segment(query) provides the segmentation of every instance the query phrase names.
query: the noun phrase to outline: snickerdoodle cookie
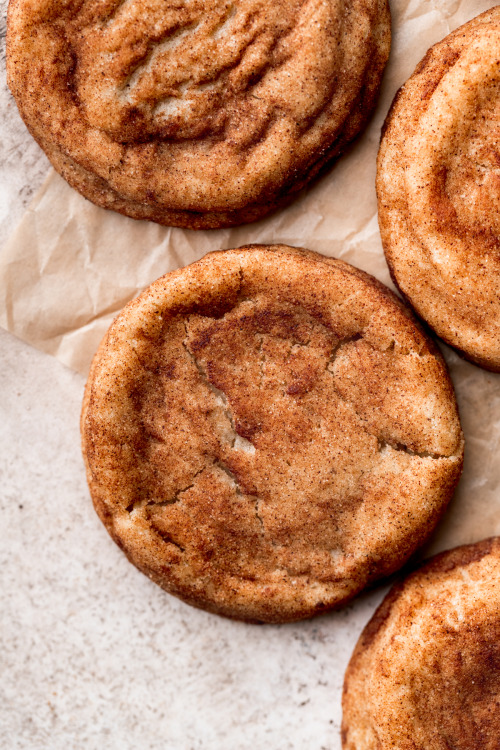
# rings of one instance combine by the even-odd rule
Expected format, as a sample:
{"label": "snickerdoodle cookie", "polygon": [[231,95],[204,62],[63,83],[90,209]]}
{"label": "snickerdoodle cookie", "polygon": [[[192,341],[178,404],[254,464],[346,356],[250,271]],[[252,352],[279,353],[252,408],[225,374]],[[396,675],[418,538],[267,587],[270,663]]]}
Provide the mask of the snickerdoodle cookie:
{"label": "snickerdoodle cookie", "polygon": [[252,246],[212,254],[158,280],[119,314],[97,352],[88,381],[82,416],[83,447],[93,502],[108,531],[134,564],[163,587],[191,604],[235,618],[273,622],[304,618],[347,601],[369,582],[397,569],[431,532],[450,498],[461,472],[463,443],[452,385],[442,358],[396,297],[372,277],[342,262],[283,246]]}
{"label": "snickerdoodle cookie", "polygon": [[441,338],[474,362],[492,370],[500,370],[500,5],[461,27],[430,49],[412,76],[397,95],[387,119],[378,159],[379,220],[387,260],[396,284],[421,317],[427,321]]}
{"label": "snickerdoodle cookie", "polygon": [[365,629],[356,647],[346,674],[344,687],[343,748],[347,750],[495,750],[499,747],[500,726],[500,538],[454,549],[436,557],[390,592]]}
{"label": "snickerdoodle cookie", "polygon": [[212,228],[254,221],[288,200],[344,149],[363,127],[373,109],[390,46],[390,19],[387,0],[239,0],[190,0],[180,3],[169,0],[10,0],[8,20],[8,79],[23,119],[56,168],[69,183],[96,204],[141,219],[190,228]]}

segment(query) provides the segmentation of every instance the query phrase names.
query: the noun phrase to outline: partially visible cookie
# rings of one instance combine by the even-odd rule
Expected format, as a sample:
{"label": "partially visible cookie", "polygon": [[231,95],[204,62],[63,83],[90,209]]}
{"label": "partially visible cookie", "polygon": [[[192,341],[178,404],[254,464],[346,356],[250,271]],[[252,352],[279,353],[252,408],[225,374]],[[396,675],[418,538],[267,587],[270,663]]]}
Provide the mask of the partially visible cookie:
{"label": "partially visible cookie", "polygon": [[418,313],[444,341],[456,348],[467,358],[488,369],[500,372],[500,5],[459,28],[430,50],[397,95],[387,119],[379,153],[377,183],[380,227],[386,256],[394,281]]}
{"label": "partially visible cookie", "polygon": [[500,734],[500,538],[495,538],[454,549],[434,558],[402,583],[393,588],[366,627],[356,647],[346,673],[343,700],[343,749],[349,750],[498,750]]}
{"label": "partially visible cookie", "polygon": [[387,0],[212,0],[190,0],[180,3],[169,0],[77,0],[10,0],[8,19],[8,81],[24,121],[57,170],[74,187],[93,202],[136,218],[196,229],[236,225],[258,219],[289,200],[329,162],[338,156],[366,123],[375,103],[390,47],[390,18]]}
{"label": "partially visible cookie", "polygon": [[107,529],[132,562],[165,589],[192,604],[234,618],[272,622],[294,621],[343,604],[371,581],[398,569],[429,534],[444,511],[462,471],[463,440],[452,386],[443,359],[397,298],[375,279],[345,263],[284,246],[252,246],[212,254],[155,282],[120,313],[102,343],[91,368],[82,414],[83,447],[92,499]]}

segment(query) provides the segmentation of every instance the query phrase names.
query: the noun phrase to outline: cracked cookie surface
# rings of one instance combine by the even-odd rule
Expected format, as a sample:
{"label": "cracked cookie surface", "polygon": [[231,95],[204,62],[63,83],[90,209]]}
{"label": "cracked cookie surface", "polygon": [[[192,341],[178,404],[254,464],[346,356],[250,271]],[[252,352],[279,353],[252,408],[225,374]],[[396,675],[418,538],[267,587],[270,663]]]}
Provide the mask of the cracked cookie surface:
{"label": "cracked cookie surface", "polygon": [[432,530],[450,498],[461,472],[463,443],[453,390],[443,360],[394,295],[371,277],[342,262],[283,246],[251,246],[209,255],[197,263],[163,277],[124,309],[103,341],[90,371],[82,415],[83,446],[92,497],[100,517],[132,562],[163,587],[192,604],[236,618],[276,622],[298,619],[344,603],[372,580],[398,568]]}
{"label": "cracked cookie surface", "polygon": [[93,202],[136,218],[192,228],[228,226],[255,220],[290,200],[327,163],[338,156],[363,127],[373,109],[390,46],[390,19],[387,0],[239,0],[238,4],[222,0],[187,0],[181,3],[161,0],[35,0],[10,0],[8,20],[8,80],[23,119],[56,168],[69,183]]}
{"label": "cracked cookie surface", "polygon": [[396,97],[385,124],[378,160],[377,186],[380,228],[386,256],[394,281],[418,313],[441,338],[475,363],[494,371],[500,371],[500,134],[500,5],[461,27],[430,49]]}
{"label": "cracked cookie surface", "polygon": [[343,701],[343,750],[450,750],[497,750],[500,733],[500,715],[498,708],[500,697],[500,540],[496,538],[457,548],[439,555],[391,590],[361,635],[346,672]]}

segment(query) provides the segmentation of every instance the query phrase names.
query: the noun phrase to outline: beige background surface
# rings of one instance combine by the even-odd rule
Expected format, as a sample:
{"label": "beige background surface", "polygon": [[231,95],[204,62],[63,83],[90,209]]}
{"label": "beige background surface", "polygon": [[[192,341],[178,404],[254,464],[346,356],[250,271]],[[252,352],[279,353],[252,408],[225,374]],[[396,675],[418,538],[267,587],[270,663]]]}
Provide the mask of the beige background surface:
{"label": "beige background surface", "polygon": [[[287,242],[341,257],[389,281],[377,229],[374,186],[375,158],[381,124],[397,87],[406,79],[430,44],[493,3],[476,0],[393,0],[394,45],[379,108],[368,130],[334,169],[287,209],[259,223],[239,229],[197,233],[137,222],[96,208],[70,189],[52,172],[12,235],[14,224],[47,171],[47,161],[27,134],[3,82],[0,94],[0,116],[3,138],[0,147],[0,239],[11,235],[0,255],[0,323],[23,341],[1,331],[0,387],[1,563],[2,601],[0,612],[0,748],[162,748],[188,750],[199,748],[318,748],[339,749],[340,700],[343,672],[355,641],[385,589],[363,596],[345,610],[297,625],[258,627],[229,622],[190,608],[163,593],[130,566],[106,534],[91,508],[79,452],[78,419],[84,378],[60,363],[85,373],[95,347],[115,312],[151,280],[212,250],[252,242]],[[447,349],[446,354],[457,390],[467,442],[466,469],[456,498],[426,553],[500,532],[500,378],[465,363]],[[34,351],[25,341],[54,356]]]}

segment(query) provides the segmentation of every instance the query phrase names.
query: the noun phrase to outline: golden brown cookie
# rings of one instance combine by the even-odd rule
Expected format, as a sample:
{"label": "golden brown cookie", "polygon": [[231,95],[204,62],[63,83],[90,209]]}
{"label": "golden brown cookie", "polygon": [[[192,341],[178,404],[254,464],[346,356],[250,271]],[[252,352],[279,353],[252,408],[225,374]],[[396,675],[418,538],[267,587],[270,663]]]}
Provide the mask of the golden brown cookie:
{"label": "golden brown cookie", "polygon": [[93,502],[108,531],[134,564],[165,589],[192,604],[234,618],[274,622],[296,620],[342,604],[373,580],[397,569],[431,532],[452,495],[462,468],[463,441],[452,386],[442,357],[393,294],[375,279],[345,263],[283,246],[251,246],[207,255],[201,261],[160,278],[118,316],[101,345],[91,367],[82,414],[83,448]]}
{"label": "golden brown cookie", "polygon": [[226,0],[188,0],[180,4],[165,0],[10,0],[8,20],[8,81],[25,123],[61,175],[92,202],[136,218],[195,229],[229,226],[255,220],[288,201],[346,147],[363,127],[375,103],[390,44],[390,19],[387,0],[241,0],[237,4]]}
{"label": "golden brown cookie", "polygon": [[378,158],[378,176],[379,220],[385,253],[394,281],[421,317],[426,320],[441,338],[474,362],[494,371],[500,371],[500,146],[500,5],[458,29],[432,48],[417,67],[413,75],[398,93],[388,116]]}
{"label": "golden brown cookie", "polygon": [[495,750],[499,747],[500,725],[500,538],[495,538],[449,551],[436,557],[402,583],[393,588],[366,627],[357,645],[346,673],[343,701],[343,749],[350,750]]}

